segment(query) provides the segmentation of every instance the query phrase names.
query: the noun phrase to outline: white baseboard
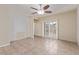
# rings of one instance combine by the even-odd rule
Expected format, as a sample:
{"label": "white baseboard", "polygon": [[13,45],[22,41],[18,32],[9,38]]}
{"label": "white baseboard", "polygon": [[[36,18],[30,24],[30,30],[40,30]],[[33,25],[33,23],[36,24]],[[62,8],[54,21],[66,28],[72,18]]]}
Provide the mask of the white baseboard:
{"label": "white baseboard", "polygon": [[34,39],[34,37],[21,37],[23,38],[18,38],[17,40],[17,38],[13,40],[10,41],[12,42],[13,41],[25,39]]}
{"label": "white baseboard", "polygon": [[0,46],[0,47],[4,47],[10,45],[10,43],[6,43],[6,44]]}

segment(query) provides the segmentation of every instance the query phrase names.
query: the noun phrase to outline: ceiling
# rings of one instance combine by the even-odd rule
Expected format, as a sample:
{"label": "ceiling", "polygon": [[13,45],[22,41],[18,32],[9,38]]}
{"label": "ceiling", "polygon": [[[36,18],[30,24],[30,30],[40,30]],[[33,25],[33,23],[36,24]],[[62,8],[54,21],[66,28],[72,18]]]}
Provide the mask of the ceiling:
{"label": "ceiling", "polygon": [[[71,10],[76,9],[78,5],[76,4],[50,4],[50,7],[46,10],[51,10],[53,12],[50,14],[38,15],[39,14],[32,15],[32,13],[36,10],[34,10],[29,7],[34,7],[38,9],[40,8],[39,5],[40,4],[19,4],[15,5],[11,5],[12,9],[13,8],[17,7],[15,8],[19,10],[17,11],[20,11],[26,14],[26,16],[31,16],[40,17],[48,15],[55,14],[68,11]],[[42,7],[46,5],[47,4],[43,4]]]}

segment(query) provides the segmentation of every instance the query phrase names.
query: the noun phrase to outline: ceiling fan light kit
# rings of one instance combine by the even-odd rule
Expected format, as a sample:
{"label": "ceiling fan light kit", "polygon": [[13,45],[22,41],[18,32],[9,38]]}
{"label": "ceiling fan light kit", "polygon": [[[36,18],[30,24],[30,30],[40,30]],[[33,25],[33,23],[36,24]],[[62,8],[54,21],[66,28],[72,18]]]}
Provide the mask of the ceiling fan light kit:
{"label": "ceiling fan light kit", "polygon": [[39,10],[38,12],[37,10],[37,13],[43,15],[44,13],[44,11],[43,10]]}

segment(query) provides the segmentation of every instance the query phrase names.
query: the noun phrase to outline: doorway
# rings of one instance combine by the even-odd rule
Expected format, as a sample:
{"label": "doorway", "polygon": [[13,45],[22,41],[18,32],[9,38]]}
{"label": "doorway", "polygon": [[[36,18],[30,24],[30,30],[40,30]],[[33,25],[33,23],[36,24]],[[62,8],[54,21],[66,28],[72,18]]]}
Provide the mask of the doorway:
{"label": "doorway", "polygon": [[44,37],[48,38],[57,39],[58,39],[58,30],[57,21],[52,21],[48,22],[44,22]]}

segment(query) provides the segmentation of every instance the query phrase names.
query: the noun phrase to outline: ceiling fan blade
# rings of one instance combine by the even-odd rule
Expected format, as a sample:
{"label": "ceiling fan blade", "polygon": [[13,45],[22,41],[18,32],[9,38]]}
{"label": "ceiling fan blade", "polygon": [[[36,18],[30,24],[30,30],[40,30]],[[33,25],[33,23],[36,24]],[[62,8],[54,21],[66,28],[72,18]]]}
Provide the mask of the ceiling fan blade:
{"label": "ceiling fan blade", "polygon": [[35,12],[31,14],[36,14],[38,12]]}
{"label": "ceiling fan blade", "polygon": [[45,11],[45,13],[52,13],[52,11]]}
{"label": "ceiling fan blade", "polygon": [[47,5],[42,8],[45,10],[49,8],[49,5]]}
{"label": "ceiling fan blade", "polygon": [[37,10],[39,10],[33,7],[31,7],[32,9]]}

